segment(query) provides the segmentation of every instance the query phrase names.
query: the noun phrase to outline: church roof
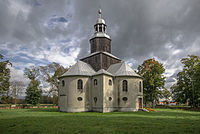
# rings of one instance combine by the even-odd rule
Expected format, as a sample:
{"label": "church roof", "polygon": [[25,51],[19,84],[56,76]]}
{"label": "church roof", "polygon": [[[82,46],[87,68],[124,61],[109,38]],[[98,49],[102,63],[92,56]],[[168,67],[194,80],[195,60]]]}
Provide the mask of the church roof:
{"label": "church roof", "polygon": [[99,71],[94,74],[95,75],[104,74],[108,75],[113,76],[112,74],[103,69],[100,69]]}
{"label": "church roof", "polygon": [[81,59],[84,59],[97,54],[99,53],[103,53],[107,55],[116,59],[117,59],[121,60],[119,58],[110,53],[102,51],[99,51],[92,53],[87,56]]}
{"label": "church roof", "polygon": [[101,18],[98,18],[96,22],[96,24],[103,24],[101,23],[105,24],[105,20]]}
{"label": "church roof", "polygon": [[105,33],[101,32],[95,32],[91,39],[92,39],[96,37],[105,37],[110,39],[110,36]]}
{"label": "church roof", "polygon": [[90,76],[94,74],[95,74],[95,72],[90,65],[86,63],[81,61],[77,61],[77,63],[72,66],[68,71],[61,76],[61,77],[68,76],[78,76],[76,75],[83,76]]}
{"label": "church roof", "polygon": [[129,76],[142,77],[136,73],[126,62],[120,62],[122,63],[117,63],[110,66],[107,71],[115,76]]}

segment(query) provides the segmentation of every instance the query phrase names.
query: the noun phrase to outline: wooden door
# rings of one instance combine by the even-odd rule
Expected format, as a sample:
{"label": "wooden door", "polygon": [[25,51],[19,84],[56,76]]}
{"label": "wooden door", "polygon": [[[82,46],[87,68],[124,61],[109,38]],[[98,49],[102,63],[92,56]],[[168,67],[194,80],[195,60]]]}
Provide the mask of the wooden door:
{"label": "wooden door", "polygon": [[138,100],[140,110],[142,107],[142,98],[140,98]]}

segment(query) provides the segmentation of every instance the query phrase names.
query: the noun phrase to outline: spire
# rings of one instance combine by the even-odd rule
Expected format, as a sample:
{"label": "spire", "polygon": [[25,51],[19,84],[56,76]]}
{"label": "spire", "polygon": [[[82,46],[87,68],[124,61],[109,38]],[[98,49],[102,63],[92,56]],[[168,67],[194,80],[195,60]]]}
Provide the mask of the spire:
{"label": "spire", "polygon": [[102,17],[102,13],[101,9],[98,10],[99,16],[100,19]]}

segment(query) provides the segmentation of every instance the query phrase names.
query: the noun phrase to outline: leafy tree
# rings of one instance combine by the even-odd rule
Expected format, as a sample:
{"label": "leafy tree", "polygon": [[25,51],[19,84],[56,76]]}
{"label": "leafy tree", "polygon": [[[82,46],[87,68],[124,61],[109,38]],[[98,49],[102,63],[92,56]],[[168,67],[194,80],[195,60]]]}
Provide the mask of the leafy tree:
{"label": "leafy tree", "polygon": [[39,85],[40,85],[40,82],[37,80],[31,80],[31,81],[28,86],[26,92],[26,96],[25,101],[29,104],[31,104],[36,105],[40,103],[40,100],[42,95],[42,91]]}
{"label": "leafy tree", "polygon": [[14,80],[10,82],[10,88],[11,96],[13,97],[15,105],[17,103],[17,99],[18,97],[21,93],[25,86],[23,82],[24,81]]}
{"label": "leafy tree", "polygon": [[166,88],[165,87],[162,91],[161,89],[161,93],[160,98],[164,99],[167,104],[168,104],[169,100],[172,95],[170,91]]}
{"label": "leafy tree", "polygon": [[37,80],[37,78],[39,75],[39,71],[36,67],[32,66],[29,68],[25,68],[25,75],[31,80],[26,90],[26,96],[25,101],[30,104],[36,105],[40,103],[40,100],[42,96],[42,91],[41,89],[39,80]]}
{"label": "leafy tree", "polygon": [[195,107],[198,107],[200,104],[200,63],[198,63],[195,67],[195,73],[193,77],[194,77],[194,86],[193,84],[194,88],[193,86],[194,90],[194,101]]}
{"label": "leafy tree", "polygon": [[181,59],[181,62],[184,66],[182,71],[177,74],[177,83],[175,84],[171,87],[173,95],[173,99],[178,102],[181,103],[185,103],[189,102],[189,105],[193,107],[198,107],[199,103],[200,95],[200,79],[199,75],[200,73],[200,57],[198,56],[193,55],[189,55],[188,58],[185,58]]}
{"label": "leafy tree", "polygon": [[48,83],[49,83],[50,87],[50,89],[48,93],[48,95],[53,95],[54,97],[54,95],[58,96],[59,88],[58,81],[58,77],[59,77],[69,69],[66,69],[62,66],[57,63],[54,63],[54,62],[46,66],[40,66],[40,74],[44,80]]}
{"label": "leafy tree", "polygon": [[163,74],[165,71],[163,64],[162,64],[157,61],[153,59],[148,59],[143,62],[143,64],[138,66],[138,73],[144,78],[143,82],[144,86],[144,103],[146,104],[150,102],[152,103],[152,107],[154,106],[155,102],[156,101],[157,101],[160,94],[161,94],[161,90],[160,89],[164,88],[165,80],[165,76],[164,78]]}
{"label": "leafy tree", "polygon": [[[6,97],[6,92],[8,92],[10,84],[9,82],[10,76],[10,70],[11,69],[7,68],[7,64],[8,66],[10,63],[11,67],[13,65],[7,60],[5,61],[1,61],[0,64],[0,101],[2,97]],[[0,60],[4,59],[3,58],[3,55],[0,54]]]}

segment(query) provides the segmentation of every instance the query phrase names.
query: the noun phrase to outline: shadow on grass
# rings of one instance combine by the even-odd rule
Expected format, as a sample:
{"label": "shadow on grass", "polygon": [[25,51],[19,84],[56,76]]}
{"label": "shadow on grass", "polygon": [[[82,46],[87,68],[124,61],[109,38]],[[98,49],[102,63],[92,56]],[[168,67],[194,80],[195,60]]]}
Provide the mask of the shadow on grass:
{"label": "shadow on grass", "polygon": [[28,109],[29,112],[58,112],[58,108],[31,108],[33,109]]}

